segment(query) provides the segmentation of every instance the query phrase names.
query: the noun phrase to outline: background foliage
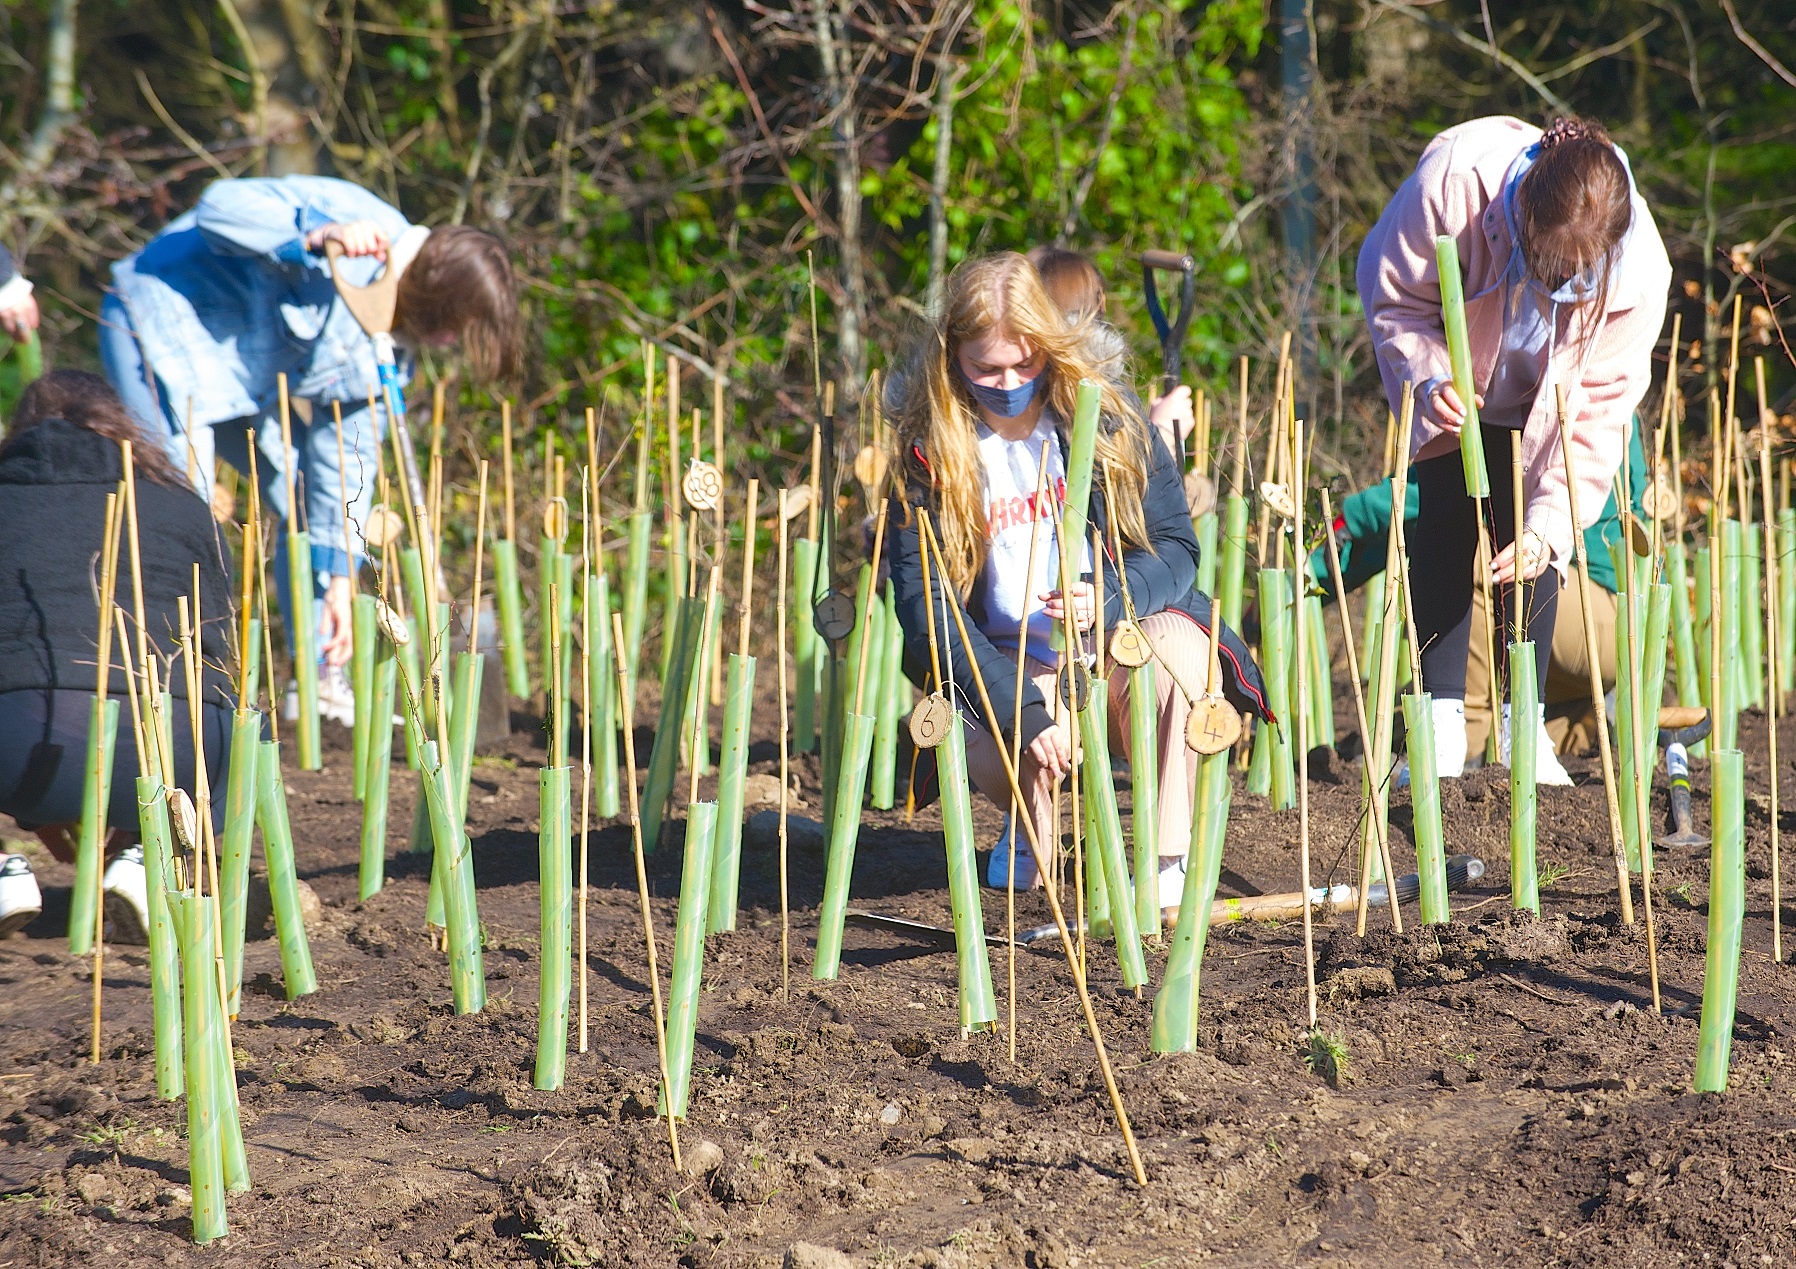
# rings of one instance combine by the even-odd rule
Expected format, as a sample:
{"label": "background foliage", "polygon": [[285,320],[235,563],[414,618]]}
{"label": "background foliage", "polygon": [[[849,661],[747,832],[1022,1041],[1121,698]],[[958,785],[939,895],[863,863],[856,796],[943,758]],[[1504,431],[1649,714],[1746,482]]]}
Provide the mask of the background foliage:
{"label": "background foliage", "polygon": [[[1796,9],[1775,1],[1632,0],[1584,4],[1293,0],[1123,0],[1111,7],[1075,0],[712,0],[23,0],[0,8],[1,234],[41,286],[50,364],[93,362],[93,316],[109,262],[138,245],[218,175],[317,169],[368,184],[426,224],[464,219],[505,233],[527,278],[531,360],[516,395],[539,427],[611,393],[608,437],[637,392],[640,340],[650,339],[706,376],[724,368],[748,465],[775,482],[805,452],[813,410],[806,277],[815,261],[824,369],[852,404],[863,373],[888,361],[932,283],[931,223],[944,223],[947,265],[973,253],[1058,240],[1091,252],[1111,284],[1111,314],[1150,371],[1158,366],[1133,257],[1147,246],[1191,251],[1201,272],[1188,375],[1233,412],[1233,359],[1268,361],[1286,329],[1315,331],[1306,384],[1324,466],[1364,466],[1384,423],[1351,285],[1353,254],[1384,201],[1437,129],[1477,114],[1512,113],[1539,121],[1568,108],[1604,119],[1628,151],[1672,252],[1697,389],[1714,370],[1723,314],[1737,289],[1757,312],[1753,348],[1775,350],[1796,212]],[[74,109],[44,157],[29,142],[51,122],[52,30],[74,17]],[[487,401],[465,393],[453,438],[463,452],[493,443]],[[1314,250],[1287,241],[1293,210],[1314,214]],[[947,167],[936,167],[942,119],[952,126]]]}

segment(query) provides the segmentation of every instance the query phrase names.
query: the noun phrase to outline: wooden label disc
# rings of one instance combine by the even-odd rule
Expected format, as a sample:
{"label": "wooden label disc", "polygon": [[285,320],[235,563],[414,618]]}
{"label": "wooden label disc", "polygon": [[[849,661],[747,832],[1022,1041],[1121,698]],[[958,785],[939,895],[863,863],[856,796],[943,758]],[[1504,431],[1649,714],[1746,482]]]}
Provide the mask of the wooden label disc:
{"label": "wooden label disc", "polygon": [[1650,531],[1635,514],[1630,513],[1626,518],[1631,549],[1635,555],[1644,558],[1652,555],[1652,543]]}
{"label": "wooden label disc", "polygon": [[954,709],[945,697],[938,692],[925,696],[913,710],[909,719],[909,731],[914,744],[920,749],[931,749],[941,744],[946,738],[953,719]]}
{"label": "wooden label disc", "polygon": [[382,635],[395,648],[406,647],[410,641],[410,630],[404,619],[387,603],[376,598],[376,623]]}
{"label": "wooden label disc", "polygon": [[1092,678],[1090,672],[1082,662],[1073,661],[1063,665],[1058,675],[1058,686],[1062,703],[1074,713],[1084,710],[1090,701]]}
{"label": "wooden label disc", "polygon": [[785,517],[788,522],[804,513],[810,507],[812,494],[809,484],[786,490],[785,507]]}
{"label": "wooden label disc", "polygon": [[696,510],[711,511],[717,507],[723,488],[723,478],[718,468],[709,462],[694,461],[689,466],[683,484],[683,490],[687,503]]}
{"label": "wooden label disc", "polygon": [[1656,481],[1647,487],[1641,495],[1642,508],[1648,516],[1663,520],[1672,520],[1675,516],[1675,491],[1669,480],[1662,476]]}
{"label": "wooden label disc", "polygon": [[855,624],[855,609],[853,599],[845,593],[832,591],[819,600],[814,609],[813,624],[817,633],[832,643],[844,639],[853,631]]}
{"label": "wooden label disc", "polygon": [[371,510],[364,532],[365,543],[370,549],[378,551],[399,541],[404,529],[403,517],[390,506],[380,505]]}
{"label": "wooden label disc", "polygon": [[870,445],[862,448],[857,455],[854,464],[854,471],[857,481],[870,492],[878,487],[886,472],[888,460],[885,451]]}
{"label": "wooden label disc", "polygon": [[1114,628],[1110,637],[1109,649],[1112,659],[1119,665],[1129,668],[1135,668],[1145,664],[1152,658],[1152,650],[1141,627],[1132,620],[1125,620]]}
{"label": "wooden label disc", "polygon": [[543,530],[545,537],[558,544],[565,541],[568,529],[568,508],[565,498],[551,498],[545,506],[543,517]]}
{"label": "wooden label disc", "polygon": [[1240,737],[1243,725],[1239,711],[1221,695],[1198,697],[1192,704],[1187,723],[1187,741],[1190,748],[1203,755],[1212,755],[1229,749]]}
{"label": "wooden label disc", "polygon": [[190,796],[182,788],[174,787],[168,791],[167,800],[171,815],[172,825],[179,843],[187,850],[200,850],[199,824],[194,804]]}
{"label": "wooden label disc", "polygon": [[1289,490],[1282,484],[1270,481],[1265,481],[1260,484],[1259,490],[1262,500],[1275,514],[1285,519],[1294,519],[1296,508]]}

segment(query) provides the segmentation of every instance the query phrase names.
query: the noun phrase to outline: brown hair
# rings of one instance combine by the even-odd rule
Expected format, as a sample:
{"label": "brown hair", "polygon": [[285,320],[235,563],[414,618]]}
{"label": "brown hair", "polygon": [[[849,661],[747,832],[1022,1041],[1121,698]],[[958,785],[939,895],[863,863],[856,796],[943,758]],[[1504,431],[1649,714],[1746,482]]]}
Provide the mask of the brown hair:
{"label": "brown hair", "polygon": [[1554,120],[1539,140],[1539,155],[1523,177],[1515,198],[1520,242],[1526,267],[1532,277],[1556,288],[1569,278],[1593,269],[1597,272],[1597,289],[1584,324],[1588,332],[1606,311],[1615,249],[1630,227],[1632,216],[1631,187],[1627,170],[1603,126],[1583,117]]}
{"label": "brown hair", "polygon": [[1105,290],[1102,277],[1092,262],[1084,254],[1056,247],[1038,246],[1027,252],[1028,261],[1035,267],[1050,298],[1073,321],[1087,316],[1102,320],[1105,316]]}
{"label": "brown hair", "polygon": [[395,330],[418,343],[445,332],[454,332],[476,377],[484,382],[516,377],[520,358],[517,283],[506,247],[494,234],[470,226],[452,225],[434,227],[398,284]]}
{"label": "brown hair", "polygon": [[60,419],[117,442],[131,441],[135,471],[164,486],[191,491],[188,482],[173,465],[164,446],[146,435],[111,386],[101,376],[81,370],[65,369],[49,372],[28,385],[21,395],[4,443],[0,443],[1,456],[28,430],[47,420]]}

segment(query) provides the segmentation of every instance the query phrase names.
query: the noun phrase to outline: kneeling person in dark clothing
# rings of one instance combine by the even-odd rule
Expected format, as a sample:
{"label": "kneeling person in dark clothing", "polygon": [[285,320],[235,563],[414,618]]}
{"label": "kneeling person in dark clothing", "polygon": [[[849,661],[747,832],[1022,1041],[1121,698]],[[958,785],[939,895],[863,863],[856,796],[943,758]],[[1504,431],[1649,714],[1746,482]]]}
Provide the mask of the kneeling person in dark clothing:
{"label": "kneeling person in dark clothing", "polygon": [[[178,644],[177,597],[192,594],[195,564],[199,567],[204,742],[215,820],[222,810],[233,702],[223,667],[229,663],[230,597],[223,548],[208,506],[187,487],[159,444],[147,443],[111,388],[98,375],[66,370],[51,373],[27,386],[0,452],[0,810],[40,837],[58,860],[73,861],[73,832],[81,813],[91,702],[98,686],[98,571],[104,536],[106,499],[123,480],[122,440],[133,442],[145,629],[166,670]],[[105,874],[106,908],[115,940],[144,942],[144,883],[141,848],[133,845],[119,850]],[[117,736],[106,822],[117,839],[133,840],[139,826],[135,789],[139,758],[128,725]],[[0,856],[0,935],[20,927],[41,910],[37,886],[23,855]],[[174,777],[179,787],[194,788],[194,748],[185,681],[178,663],[161,677],[173,700]],[[114,640],[108,690],[130,717],[123,658],[135,655],[135,632],[129,649]],[[128,614],[135,610],[129,547],[123,547],[115,601]]]}

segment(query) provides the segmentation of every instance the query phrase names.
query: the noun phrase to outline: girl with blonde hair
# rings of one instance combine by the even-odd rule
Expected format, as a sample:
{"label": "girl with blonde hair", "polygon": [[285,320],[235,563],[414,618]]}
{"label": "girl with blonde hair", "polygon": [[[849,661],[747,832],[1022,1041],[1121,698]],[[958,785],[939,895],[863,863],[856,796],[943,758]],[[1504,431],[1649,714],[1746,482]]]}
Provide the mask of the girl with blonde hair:
{"label": "girl with blonde hair", "polygon": [[[975,663],[1003,726],[1016,716],[1016,656],[1024,648],[1019,781],[1040,842],[1054,842],[1053,791],[1071,768],[1072,740],[1054,683],[1063,656],[1050,645],[1050,632],[1070,613],[1081,631],[1113,627],[1124,618],[1123,587],[1163,669],[1158,675],[1159,753],[1128,754],[1128,674],[1106,665],[1112,750],[1160,768],[1160,800],[1156,809],[1161,854],[1159,904],[1174,908],[1182,893],[1197,756],[1184,741],[1191,694],[1205,690],[1212,625],[1210,600],[1194,588],[1199,554],[1175,460],[1133,396],[1091,359],[1087,316],[1070,323],[1027,258],[1006,252],[965,262],[950,277],[942,310],[889,380],[884,405],[898,444],[888,554],[910,677],[921,683],[929,669],[929,609],[934,603],[943,669],[966,716],[969,775],[976,787],[1001,808],[1011,803],[998,743],[980,714],[973,685]],[[1102,534],[1103,612],[1095,611],[1092,548],[1080,542],[1073,586],[1063,593],[1054,528],[1066,495],[1066,451],[1079,381],[1099,384],[1102,405],[1089,521]],[[1240,639],[1220,631],[1224,689],[1240,709],[1267,714],[1258,672]],[[1039,870],[1011,827],[994,853],[987,881],[1001,887],[1013,868],[1018,886],[1039,885]],[[917,511],[927,510],[945,558],[925,591]],[[969,617],[968,639],[942,620],[945,580]],[[1037,472],[1045,454],[1048,495],[1036,504]],[[1121,559],[1112,557],[1113,532],[1122,539]],[[1032,537],[1036,568],[1027,575]]]}

